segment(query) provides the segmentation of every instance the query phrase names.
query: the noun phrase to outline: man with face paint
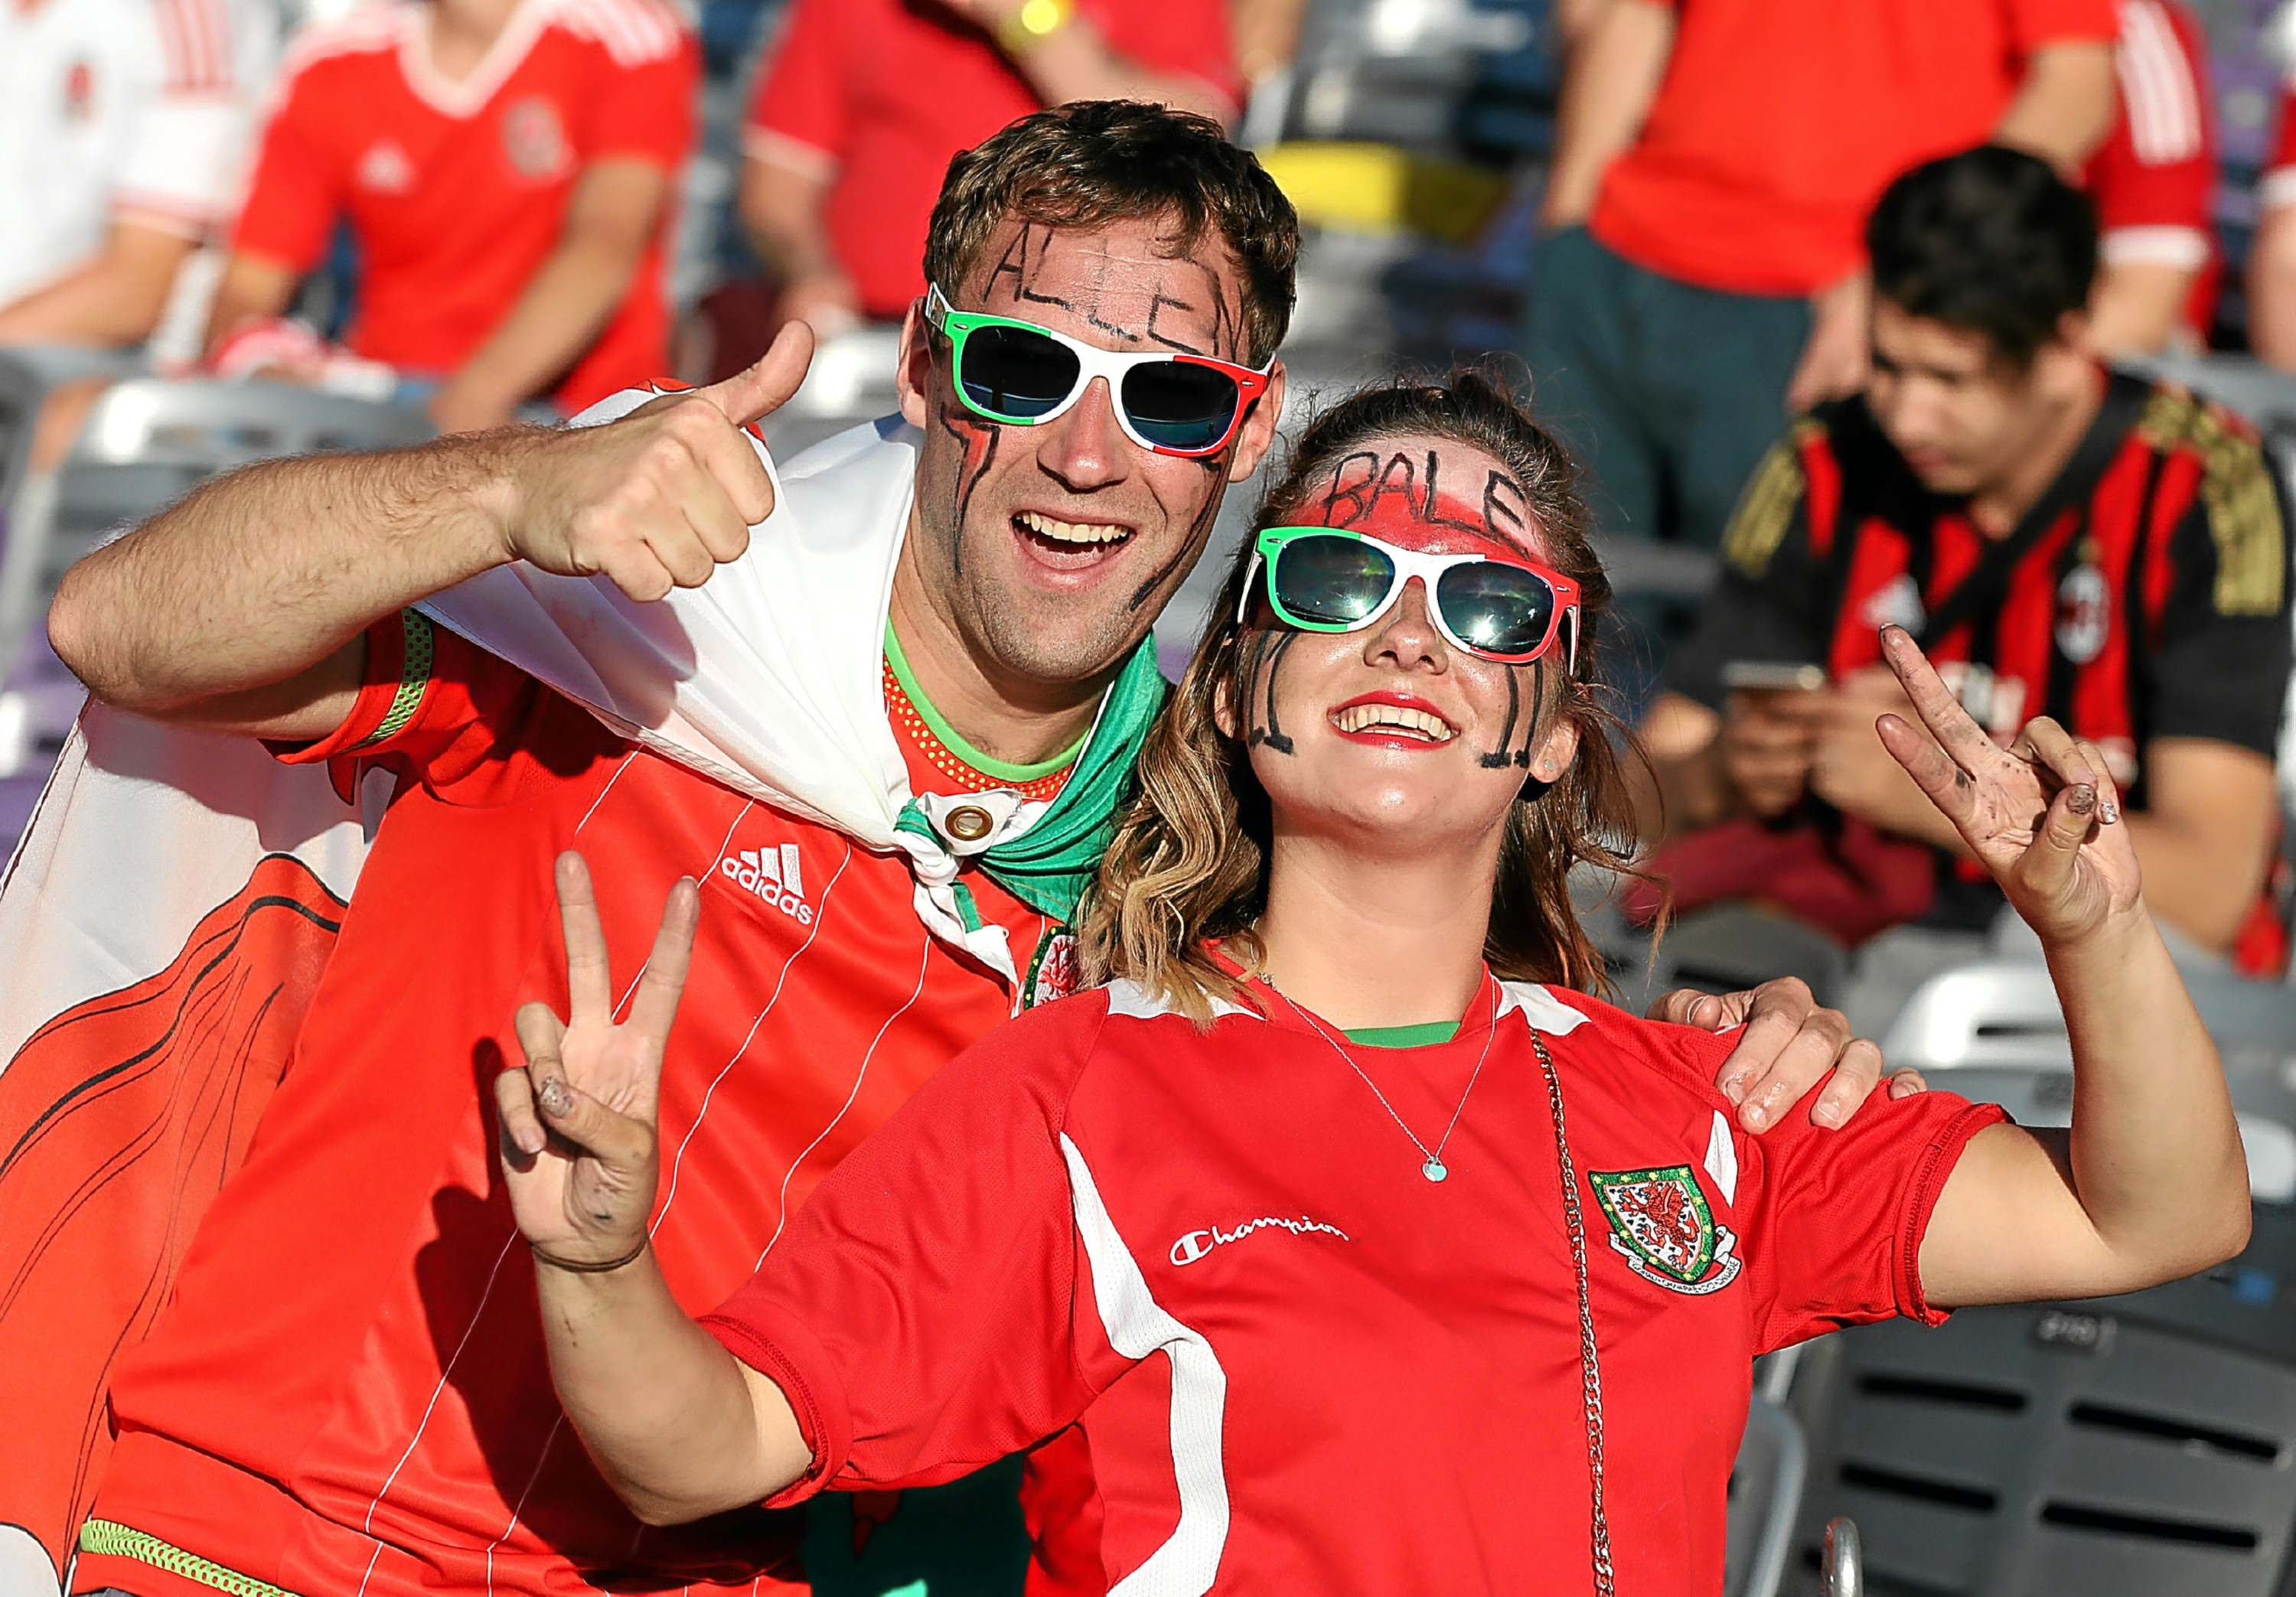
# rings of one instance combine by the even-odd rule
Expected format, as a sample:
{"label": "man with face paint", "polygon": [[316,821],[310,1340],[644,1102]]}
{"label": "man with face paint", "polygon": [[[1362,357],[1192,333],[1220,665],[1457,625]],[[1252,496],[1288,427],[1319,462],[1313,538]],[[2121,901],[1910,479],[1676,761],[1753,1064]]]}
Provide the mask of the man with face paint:
{"label": "man with face paint", "polygon": [[[1204,545],[1226,485],[1251,472],[1275,436],[1297,237],[1292,208],[1210,122],[1138,104],[1088,102],[1027,118],[952,164],[900,357],[901,415],[846,435],[775,475],[747,427],[796,389],[810,340],[794,328],[749,373],[698,394],[623,396],[571,430],[483,433],[393,455],[275,463],[215,483],[75,570],[51,618],[57,648],[109,706],[264,740],[283,761],[332,769],[347,789],[381,770],[390,802],[286,1057],[253,1151],[213,1199],[163,1324],[117,1369],[109,1395],[119,1442],[78,1527],[77,1587],[183,1597],[224,1589],[366,1593],[796,1588],[831,1544],[880,1548],[911,1515],[874,1503],[829,1534],[764,1510],[677,1529],[640,1526],[587,1460],[551,1392],[530,1276],[562,1265],[522,1247],[493,1167],[499,1126],[488,1107],[520,1000],[614,1002],[604,971],[639,969],[648,909],[681,877],[701,884],[686,1017],[663,1060],[665,1178],[647,1242],[685,1301],[706,1308],[747,1276],[826,1170],[968,1041],[1071,979],[1069,918],[1098,860],[1161,688],[1147,629]],[[1847,1030],[1792,989],[1770,994],[1726,1073],[1751,1106],[1791,1102],[1833,1065]],[[1100,1578],[1086,1490],[1029,1502],[1045,1576],[1086,1590]],[[551,914],[554,861],[578,843],[590,868],[555,881],[566,903],[609,906],[603,941]],[[1854,1108],[1879,1070],[1870,1047],[1851,1049],[1831,1092]],[[1712,1027],[1747,1016],[1745,998],[1698,1012]],[[537,946],[573,957],[572,993]],[[544,648],[503,617],[554,627]]]}

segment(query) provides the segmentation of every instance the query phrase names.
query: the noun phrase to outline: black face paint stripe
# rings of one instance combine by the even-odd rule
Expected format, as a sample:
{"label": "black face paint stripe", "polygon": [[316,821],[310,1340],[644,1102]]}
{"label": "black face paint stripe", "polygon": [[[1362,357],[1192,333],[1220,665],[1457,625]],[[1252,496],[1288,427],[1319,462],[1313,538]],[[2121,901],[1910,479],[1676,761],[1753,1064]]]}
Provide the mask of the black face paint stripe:
{"label": "black face paint stripe", "polygon": [[[1140,585],[1127,604],[1128,611],[1136,612],[1171,577],[1201,553],[1224,497],[1224,489],[1217,483],[1174,556]],[[1223,450],[1220,455],[1200,462],[1209,473],[1225,471],[1230,450]]]}
{"label": "black face paint stripe", "polygon": [[[1248,742],[1253,745],[1263,745],[1280,754],[1290,755],[1295,752],[1294,740],[1281,732],[1275,704],[1277,679],[1283,659],[1300,635],[1290,631],[1275,637],[1267,653],[1267,666],[1265,692],[1267,720],[1265,727],[1253,726]],[[1255,700],[1259,696],[1259,684],[1253,684]]]}
{"label": "black face paint stripe", "polygon": [[[1544,658],[1530,663],[1529,668],[1533,675],[1533,688],[1529,717],[1526,727],[1524,746],[1516,758],[1516,764],[1527,769],[1530,765],[1545,704],[1544,679],[1546,668]],[[1511,667],[1510,676],[1522,667]]]}
{"label": "black face paint stripe", "polygon": [[1520,691],[1515,669],[1510,668],[1506,673],[1508,693],[1507,715],[1496,749],[1479,754],[1479,764],[1484,768],[1502,768],[1514,762],[1510,750],[1520,710]]}
{"label": "black face paint stripe", "polygon": [[952,561],[955,573],[961,577],[964,532],[972,497],[995,460],[1004,430],[1001,425],[982,421],[962,410],[953,397],[942,404],[939,419],[944,431],[955,439],[965,455],[972,455],[975,440],[980,440],[980,460],[968,472],[961,469],[955,489],[952,535]]}

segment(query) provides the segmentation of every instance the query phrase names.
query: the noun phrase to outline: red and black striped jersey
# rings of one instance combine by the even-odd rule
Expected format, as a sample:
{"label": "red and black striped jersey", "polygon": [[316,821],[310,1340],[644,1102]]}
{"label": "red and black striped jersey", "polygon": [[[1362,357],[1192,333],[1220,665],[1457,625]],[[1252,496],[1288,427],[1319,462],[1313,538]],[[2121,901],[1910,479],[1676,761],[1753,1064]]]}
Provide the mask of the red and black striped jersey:
{"label": "red and black striped jersey", "polygon": [[1712,708],[1723,705],[1722,667],[1732,659],[1817,662],[1836,678],[1880,662],[1878,627],[1892,621],[1912,629],[1979,719],[2003,738],[2046,714],[2103,749],[2132,807],[2144,807],[2144,749],[2158,736],[2216,740],[2272,756],[2292,664],[2285,495],[2251,426],[2177,386],[2112,374],[2093,428],[2060,480],[2063,506],[2007,570],[1939,637],[1924,636],[1924,623],[1978,567],[1987,544],[1961,499],[1933,494],[1916,479],[1859,397],[1824,405],[1794,422],[1751,478],[1725,537],[1725,574],[1692,633],[1669,662],[1669,686]]}

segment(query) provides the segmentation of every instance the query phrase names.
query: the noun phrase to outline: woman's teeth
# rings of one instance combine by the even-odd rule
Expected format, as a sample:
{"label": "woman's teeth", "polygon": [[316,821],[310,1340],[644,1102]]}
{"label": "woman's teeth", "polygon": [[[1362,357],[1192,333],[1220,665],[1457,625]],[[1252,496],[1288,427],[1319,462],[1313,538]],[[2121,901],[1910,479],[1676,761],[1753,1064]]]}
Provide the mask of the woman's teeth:
{"label": "woman's teeth", "polygon": [[1056,542],[1077,545],[1097,545],[1120,542],[1129,535],[1129,528],[1116,525],[1067,522],[1036,512],[1018,512],[1014,519],[1025,529],[1036,535]]}
{"label": "woman's teeth", "polygon": [[1399,732],[1436,742],[1447,742],[1457,734],[1455,728],[1435,714],[1391,705],[1364,704],[1343,708],[1332,713],[1332,721],[1341,732],[1358,733],[1373,730]]}

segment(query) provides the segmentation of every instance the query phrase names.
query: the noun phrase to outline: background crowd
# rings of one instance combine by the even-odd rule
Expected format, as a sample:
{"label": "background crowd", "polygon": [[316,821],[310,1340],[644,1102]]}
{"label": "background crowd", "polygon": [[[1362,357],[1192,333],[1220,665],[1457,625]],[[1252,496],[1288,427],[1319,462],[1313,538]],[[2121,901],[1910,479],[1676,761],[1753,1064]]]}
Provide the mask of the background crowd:
{"label": "background crowd", "polygon": [[[1976,719],[2005,741],[2032,715],[2055,715],[2114,761],[2152,905],[2189,972],[2286,996],[2292,924],[2288,471],[2296,414],[2296,33],[2269,0],[0,0],[0,343],[39,379],[9,504],[69,467],[106,394],[127,377],[291,385],[410,414],[442,433],[568,418],[619,389],[739,372],[793,318],[823,337],[813,398],[775,421],[777,448],[890,406],[893,325],[920,295],[926,221],[949,159],[1033,108],[1081,99],[1151,99],[1211,116],[1260,153],[1311,226],[1292,345],[1295,427],[1317,387],[1378,367],[1495,356],[1590,471],[1599,549],[1620,580],[1623,715],[1650,745],[1641,836],[1678,918],[1652,955],[1653,893],[1587,905],[1587,924],[1620,976],[1726,987],[1791,971],[1879,1036],[1928,977],[1975,960],[2039,957],[1881,749],[1874,717],[1901,707],[1874,639],[1884,622],[1911,628]],[[61,675],[35,627],[0,665],[0,847],[12,843],[65,725],[28,721],[26,685]],[[1186,656],[1221,549],[1160,627],[1167,661]],[[0,540],[0,618],[25,577]]]}

